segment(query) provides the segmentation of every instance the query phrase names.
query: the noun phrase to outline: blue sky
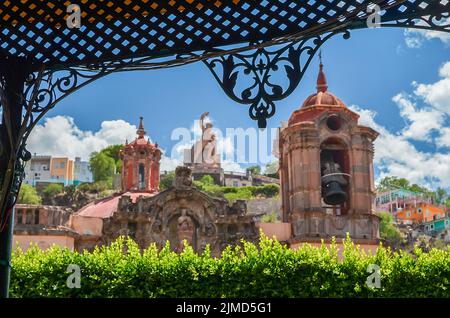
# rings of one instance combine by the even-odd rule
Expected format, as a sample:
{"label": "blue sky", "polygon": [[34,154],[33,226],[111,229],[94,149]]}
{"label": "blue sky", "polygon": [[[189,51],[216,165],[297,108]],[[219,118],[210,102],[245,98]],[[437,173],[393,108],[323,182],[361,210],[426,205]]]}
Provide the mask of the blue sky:
{"label": "blue sky", "polygon": [[[440,185],[450,188],[450,168],[445,168],[446,163],[450,166],[449,141],[444,133],[450,122],[450,102],[442,104],[442,94],[450,96],[443,68],[450,59],[450,41],[449,36],[423,32],[406,32],[402,29],[373,29],[352,31],[349,41],[337,36],[323,45],[323,60],[330,90],[348,105],[362,112],[362,123],[380,128],[388,138],[380,142],[382,157],[377,159],[377,176],[395,173],[432,186]],[[69,124],[76,138],[89,143],[90,137],[108,134],[102,126],[106,122],[122,120],[133,125],[137,125],[139,116],[144,116],[147,134],[164,149],[169,150],[178,142],[170,139],[173,128],[192,127],[194,121],[205,111],[209,111],[215,127],[223,131],[227,128],[256,127],[256,123],[249,118],[247,106],[236,104],[225,95],[205,66],[201,62],[170,69],[113,74],[95,82],[63,100],[56,108],[48,113],[45,119],[71,117]],[[287,120],[292,112],[300,107],[305,98],[314,92],[318,68],[317,56],[306,73],[301,83],[291,96],[277,103],[277,113],[268,122],[268,128],[279,127],[280,121]],[[407,170],[417,170],[416,166],[405,163],[406,159],[396,161],[386,148],[395,147],[397,142],[403,143],[406,148],[424,156],[431,163],[437,155],[444,168],[428,173],[424,168],[420,175]],[[30,140],[31,151],[52,153],[63,152],[65,147],[72,147],[61,140],[52,144],[38,145],[38,140],[42,141],[50,129],[44,119],[36,136]],[[440,122],[432,129],[423,128],[419,120],[424,113],[423,119]],[[436,99],[430,90],[435,89],[443,90]],[[418,130],[425,129],[418,137],[407,129]],[[417,90],[421,83],[423,87],[419,96]],[[59,138],[58,134],[49,134],[50,138]],[[72,148],[70,154],[77,154]]]}

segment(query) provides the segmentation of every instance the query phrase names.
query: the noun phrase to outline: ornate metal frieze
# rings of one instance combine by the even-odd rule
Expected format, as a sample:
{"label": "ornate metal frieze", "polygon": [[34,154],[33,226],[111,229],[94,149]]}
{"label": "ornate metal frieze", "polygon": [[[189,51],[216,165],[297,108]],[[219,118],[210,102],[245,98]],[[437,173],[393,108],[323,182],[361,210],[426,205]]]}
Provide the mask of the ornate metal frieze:
{"label": "ornate metal frieze", "polygon": [[340,30],[322,35],[278,45],[273,48],[261,47],[248,52],[221,55],[203,61],[212,73],[225,93],[234,101],[249,106],[249,114],[252,119],[257,121],[260,128],[266,128],[268,119],[275,114],[276,107],[275,102],[283,99],[290,95],[299,84],[314,55],[323,43],[337,33],[342,33],[345,39],[350,38],[349,30]]}
{"label": "ornate metal frieze", "polygon": [[94,81],[112,73],[131,69],[147,62],[150,58],[135,58],[103,63],[89,64],[77,67],[67,67],[56,70],[52,69],[33,72],[29,77],[26,83],[26,88],[24,94],[24,108],[26,109],[28,104],[31,104],[31,110],[29,115],[23,123],[26,127],[26,132],[23,139],[26,141],[33,127],[42,119],[44,115],[63,99],[78,90]]}

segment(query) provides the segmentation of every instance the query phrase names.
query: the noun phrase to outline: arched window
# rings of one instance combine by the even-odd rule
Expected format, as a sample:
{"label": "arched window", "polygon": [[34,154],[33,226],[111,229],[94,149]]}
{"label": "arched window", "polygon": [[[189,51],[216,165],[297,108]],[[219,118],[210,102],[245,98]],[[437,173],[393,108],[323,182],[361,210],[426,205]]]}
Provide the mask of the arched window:
{"label": "arched window", "polygon": [[[349,176],[350,164],[348,148],[342,140],[338,138],[332,137],[321,143],[320,150],[320,159],[322,191],[323,206],[327,212],[337,215],[347,214],[350,207],[350,189],[349,185],[350,181]],[[330,201],[334,201],[339,203],[330,203]]]}
{"label": "arched window", "polygon": [[139,164],[139,189],[145,189],[145,167],[143,163]]}

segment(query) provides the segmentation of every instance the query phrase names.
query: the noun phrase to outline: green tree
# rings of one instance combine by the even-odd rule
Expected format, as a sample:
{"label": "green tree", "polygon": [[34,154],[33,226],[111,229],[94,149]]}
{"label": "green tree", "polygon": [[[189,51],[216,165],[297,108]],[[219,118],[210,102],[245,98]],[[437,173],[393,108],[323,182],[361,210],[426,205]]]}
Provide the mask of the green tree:
{"label": "green tree", "polygon": [[404,178],[399,178],[395,176],[387,176],[382,179],[379,184],[378,189],[381,192],[387,191],[394,190],[399,188],[410,189],[410,184],[408,180]]}
{"label": "green tree", "polygon": [[215,185],[214,178],[210,175],[204,175],[199,181],[203,184],[207,186],[214,185]]}
{"label": "green tree", "polygon": [[43,193],[47,198],[53,197],[59,194],[64,192],[64,186],[61,184],[53,183],[48,185],[44,188]]}
{"label": "green tree", "polygon": [[246,169],[247,172],[251,172],[253,174],[260,175],[261,173],[261,167],[257,165],[253,166],[251,166]]}
{"label": "green tree", "polygon": [[278,174],[279,165],[279,161],[277,160],[271,163],[266,165],[265,174],[267,176],[275,178],[279,178],[279,172]]}
{"label": "green tree", "polygon": [[393,223],[393,219],[392,215],[388,212],[383,211],[377,215],[381,218],[380,223],[380,237],[386,241],[389,245],[395,248],[399,247],[403,242],[404,244],[404,239],[402,234],[397,227],[395,227]]}
{"label": "green tree", "polygon": [[114,159],[102,152],[93,152],[90,158],[90,164],[93,175],[94,182],[103,181],[108,182],[112,187],[112,180],[115,170],[116,165]]}
{"label": "green tree", "polygon": [[160,179],[160,185],[159,183],[160,190],[164,190],[169,188],[172,187],[173,182],[175,178],[175,172],[170,172],[166,174],[161,174]]}
{"label": "green tree", "polygon": [[446,200],[448,197],[446,190],[440,187],[439,186],[435,192],[435,195],[436,203],[441,204],[445,204]]}
{"label": "green tree", "polygon": [[28,184],[23,184],[21,187],[18,198],[18,203],[23,204],[29,204],[38,205],[42,203],[42,199],[38,194],[35,188],[32,186]]}
{"label": "green tree", "polygon": [[100,151],[102,153],[113,159],[114,159],[116,172],[120,172],[122,168],[122,161],[120,157],[120,151],[125,147],[122,145],[112,145]]}

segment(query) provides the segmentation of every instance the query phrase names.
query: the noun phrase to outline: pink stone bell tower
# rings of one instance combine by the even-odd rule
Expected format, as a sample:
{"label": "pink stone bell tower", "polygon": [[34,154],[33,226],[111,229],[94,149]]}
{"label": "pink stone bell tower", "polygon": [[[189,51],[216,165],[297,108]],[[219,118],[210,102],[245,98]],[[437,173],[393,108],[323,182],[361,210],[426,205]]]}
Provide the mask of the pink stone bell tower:
{"label": "pink stone bell tower", "polygon": [[123,162],[122,169],[122,191],[157,192],[159,191],[160,172],[160,166],[161,152],[157,144],[152,144],[149,140],[145,139],[145,131],[143,121],[143,117],[140,117],[140,123],[137,132],[137,137],[133,142],[129,143],[127,142],[120,154],[120,156]]}
{"label": "pink stone bell tower", "polygon": [[342,101],[329,91],[321,60],[317,83],[317,92],[309,96],[300,108],[292,113],[287,125],[280,129],[279,144],[280,177],[282,196],[283,221],[291,224],[292,234],[291,243],[329,241],[331,237],[344,238],[348,232],[353,240],[365,244],[377,244],[379,237],[379,219],[374,212],[374,198],[375,194],[373,166],[374,147],[373,143],[379,134],[372,129],[358,124],[359,115],[349,109]]}

